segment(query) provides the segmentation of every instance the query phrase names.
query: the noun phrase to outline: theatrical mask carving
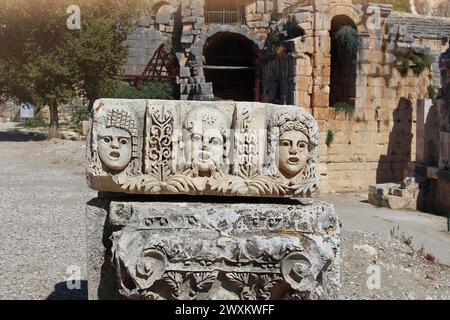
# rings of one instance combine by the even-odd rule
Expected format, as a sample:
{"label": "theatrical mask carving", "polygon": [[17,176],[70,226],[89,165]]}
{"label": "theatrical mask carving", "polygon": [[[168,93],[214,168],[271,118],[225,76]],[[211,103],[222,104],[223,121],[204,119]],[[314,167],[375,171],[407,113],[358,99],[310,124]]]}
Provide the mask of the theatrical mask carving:
{"label": "theatrical mask carving", "polygon": [[98,133],[98,149],[100,158],[104,165],[112,170],[119,171],[124,170],[131,160],[132,154],[132,140],[131,135],[127,130],[112,127],[110,128],[102,128]]}
{"label": "theatrical mask carving", "polygon": [[286,178],[291,179],[298,175],[306,166],[307,162],[309,159],[309,141],[306,135],[302,132],[293,130],[290,130],[285,132],[280,136],[279,141],[279,148],[278,161],[280,170]]}
{"label": "theatrical mask carving", "polygon": [[269,131],[270,144],[269,148],[273,154],[273,156],[276,166],[275,174],[277,175],[276,171],[289,182],[297,183],[300,179],[311,179],[315,178],[315,170],[313,161],[315,160],[316,149],[318,145],[318,131],[316,123],[307,118],[306,113],[299,110],[291,109],[287,111],[278,111],[274,113],[269,122]]}
{"label": "theatrical mask carving", "polygon": [[219,102],[215,103],[174,101],[101,99],[94,108],[91,135],[88,140],[88,181],[93,189],[100,191],[120,192],[140,194],[177,194],[278,197],[310,197],[318,185],[316,166],[318,139],[318,126],[313,117],[301,108],[294,106],[282,106],[254,103]]}
{"label": "theatrical mask carving", "polygon": [[229,142],[228,135],[229,125],[225,114],[216,108],[195,108],[187,115],[183,125],[183,133],[184,153],[186,161],[185,173],[192,176],[207,177],[221,177],[226,169],[226,161]]}
{"label": "theatrical mask carving", "polygon": [[[125,110],[118,108],[112,109],[105,109],[101,117],[98,118],[93,138],[94,149],[92,163],[91,167],[101,167],[101,171],[112,173],[119,173],[123,171],[129,166],[133,159],[138,158],[137,141],[137,127],[136,122],[133,118],[130,113]],[[95,164],[99,161],[99,165]]]}
{"label": "theatrical mask carving", "polygon": [[[218,299],[312,299],[335,298],[339,287],[340,225],[333,206],[307,199],[278,202],[262,201],[218,201],[204,196],[201,201],[170,200],[166,198],[117,196],[113,192],[102,207],[89,212],[89,222],[94,224],[89,231],[90,258],[94,265],[90,270],[102,270],[97,295],[104,287],[127,299],[168,299],[191,300]],[[315,168],[318,142],[318,126],[313,117],[299,107],[237,102],[204,102],[104,99],[95,104],[88,138],[87,167],[88,181],[93,189],[100,191],[142,194],[178,194],[259,197],[309,197],[317,187],[318,180]],[[103,257],[98,256],[106,244]]]}

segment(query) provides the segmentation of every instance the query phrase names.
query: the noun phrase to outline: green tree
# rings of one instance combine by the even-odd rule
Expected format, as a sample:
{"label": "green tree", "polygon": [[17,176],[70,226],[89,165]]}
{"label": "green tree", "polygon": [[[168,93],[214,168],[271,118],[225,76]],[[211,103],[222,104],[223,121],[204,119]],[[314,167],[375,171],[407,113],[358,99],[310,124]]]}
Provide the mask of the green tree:
{"label": "green tree", "polygon": [[49,138],[56,137],[58,128],[58,115],[57,108],[58,104],[65,102],[73,95],[72,89],[74,82],[70,75],[70,68],[67,63],[67,52],[61,44],[62,36],[67,29],[65,23],[66,7],[63,0],[37,0],[33,1],[19,0],[0,0],[0,83],[2,87],[1,92],[21,102],[30,102],[39,106],[48,105],[50,109],[50,115]]}
{"label": "green tree", "polygon": [[138,14],[140,0],[105,0],[100,2],[96,0],[83,0],[79,3],[82,14],[82,29],[66,33],[65,42],[69,53],[74,75],[77,81],[77,87],[80,91],[89,101],[89,111],[97,98],[110,96],[120,87],[122,78],[122,67],[126,61],[128,50],[124,43],[129,32],[133,27],[135,18]]}
{"label": "green tree", "polygon": [[138,12],[139,4],[142,0],[80,0],[76,2],[80,6],[82,26],[80,30],[69,30],[66,25],[68,6],[72,4],[70,0],[0,0],[0,93],[13,98],[20,102],[30,102],[39,106],[48,105],[50,110],[49,138],[57,137],[58,127],[58,105],[67,102],[76,95],[82,95],[88,98],[90,107],[98,97],[110,95],[120,86],[121,69],[126,59],[127,49],[124,44],[127,34],[133,25],[134,18]]}

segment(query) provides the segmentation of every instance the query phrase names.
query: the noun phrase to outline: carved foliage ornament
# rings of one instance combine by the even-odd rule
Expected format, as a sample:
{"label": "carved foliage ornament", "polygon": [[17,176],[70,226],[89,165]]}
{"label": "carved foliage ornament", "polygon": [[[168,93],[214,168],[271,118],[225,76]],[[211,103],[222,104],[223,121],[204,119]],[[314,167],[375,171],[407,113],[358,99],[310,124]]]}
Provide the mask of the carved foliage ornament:
{"label": "carved foliage ornament", "polygon": [[300,107],[252,103],[222,103],[144,100],[124,100],[104,99],[96,102],[91,122],[91,130],[88,142],[87,172],[89,184],[94,190],[143,194],[200,194],[277,197],[286,196],[308,197],[318,188],[318,177],[316,170],[318,139],[318,127],[314,118]]}
{"label": "carved foliage ornament", "polygon": [[251,207],[247,204],[217,205],[195,203],[183,204],[156,202],[111,202],[109,220],[114,230],[112,238],[111,256],[116,268],[120,293],[126,297],[134,299],[241,299],[245,300],[266,299],[300,299],[325,298],[333,293],[339,281],[339,225],[332,206],[322,203],[292,207],[280,205],[266,204]]}

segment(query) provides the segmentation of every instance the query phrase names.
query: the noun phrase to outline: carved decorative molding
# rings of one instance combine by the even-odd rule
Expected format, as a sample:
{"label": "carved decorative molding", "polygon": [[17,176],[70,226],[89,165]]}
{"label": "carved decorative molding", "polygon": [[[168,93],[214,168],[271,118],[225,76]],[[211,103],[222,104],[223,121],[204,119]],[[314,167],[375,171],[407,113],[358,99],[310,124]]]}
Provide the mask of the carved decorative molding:
{"label": "carved decorative molding", "polygon": [[251,207],[247,204],[222,205],[218,204],[181,204],[112,202],[110,208],[109,219],[114,228],[112,254],[117,270],[121,295],[133,299],[211,299],[215,298],[252,300],[325,298],[335,294],[339,280],[339,224],[332,206],[322,203],[295,206],[263,205]]}

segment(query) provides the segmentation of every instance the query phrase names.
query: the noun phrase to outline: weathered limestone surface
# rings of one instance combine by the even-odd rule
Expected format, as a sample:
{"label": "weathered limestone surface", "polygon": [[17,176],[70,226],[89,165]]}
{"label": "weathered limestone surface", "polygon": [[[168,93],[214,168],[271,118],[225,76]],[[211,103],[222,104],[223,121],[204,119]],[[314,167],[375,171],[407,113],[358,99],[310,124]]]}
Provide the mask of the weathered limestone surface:
{"label": "weathered limestone surface", "polygon": [[236,202],[184,202],[166,197],[164,202],[136,202],[132,200],[103,201],[100,206],[95,200],[88,207],[89,227],[89,284],[90,298],[170,299],[323,299],[336,297],[339,286],[340,227],[333,206],[320,202],[292,200],[275,203]]}
{"label": "weathered limestone surface", "polygon": [[[144,100],[110,100],[98,100],[93,111],[87,148],[86,175],[91,187],[101,192],[99,198],[88,203],[86,214],[88,223],[89,297],[95,299],[322,299],[336,297],[339,287],[340,226],[333,206],[308,199],[317,188],[318,182],[315,167],[318,143],[318,127],[313,117],[302,108],[254,103],[220,103]],[[227,196],[212,198],[204,195]]]}
{"label": "weathered limestone surface", "polygon": [[[417,159],[415,166],[416,172],[427,178],[426,190],[427,198],[421,209],[435,212],[445,214],[449,213],[450,203],[449,195],[450,177],[449,171],[450,157],[450,102],[446,93],[445,88],[448,80],[445,76],[445,63],[441,63],[443,78],[443,88],[440,93],[441,99],[431,100],[425,101],[419,105],[419,111],[421,122],[420,124],[422,128],[418,127],[417,138],[420,142],[418,151],[421,156]],[[445,54],[444,56],[441,62],[445,61]]]}
{"label": "weathered limestone surface", "polygon": [[369,187],[369,194],[368,201],[372,204],[381,207],[386,207],[397,210],[400,209],[405,209],[418,210],[418,202],[420,191],[420,183],[424,181],[424,178],[407,177],[402,183],[388,183],[375,185]]}
{"label": "weathered limestone surface", "polygon": [[88,292],[90,300],[105,299],[107,300],[119,298],[117,287],[118,281],[114,266],[111,262],[111,236],[112,230],[108,218],[109,205],[110,199],[99,197],[88,202],[86,206],[87,244],[87,248]]}
{"label": "weathered limestone surface", "polygon": [[138,194],[174,194],[282,197],[288,196],[308,197],[317,189],[318,177],[316,170],[318,139],[318,127],[314,118],[300,107],[254,103],[161,101],[157,100],[120,100],[106,99],[97,101],[94,107],[90,136],[87,147],[87,172],[89,184],[94,190]]}

